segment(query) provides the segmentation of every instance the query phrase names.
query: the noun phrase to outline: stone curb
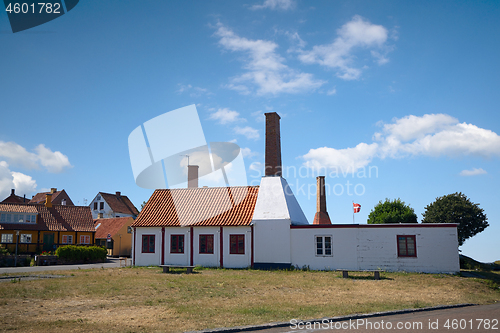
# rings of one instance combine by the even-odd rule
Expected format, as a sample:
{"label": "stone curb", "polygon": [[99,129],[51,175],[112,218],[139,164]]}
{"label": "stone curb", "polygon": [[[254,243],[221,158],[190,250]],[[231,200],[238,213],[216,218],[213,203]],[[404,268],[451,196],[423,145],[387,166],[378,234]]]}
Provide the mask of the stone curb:
{"label": "stone curb", "polygon": [[[448,305],[442,305],[431,307],[411,309],[395,310],[383,312],[379,312],[364,314],[355,314],[343,316],[328,317],[317,319],[304,320],[298,319],[297,320],[296,324],[303,323],[310,323],[326,321],[331,322],[345,321],[351,319],[356,319],[367,318],[410,313],[418,312],[439,310],[464,307],[477,305],[478,304],[462,303],[464,304]],[[257,325],[240,326],[228,328],[207,329],[198,331],[190,331],[185,333],[195,333],[230,332],[244,332],[282,327],[291,326],[290,322],[275,322],[272,323]]]}

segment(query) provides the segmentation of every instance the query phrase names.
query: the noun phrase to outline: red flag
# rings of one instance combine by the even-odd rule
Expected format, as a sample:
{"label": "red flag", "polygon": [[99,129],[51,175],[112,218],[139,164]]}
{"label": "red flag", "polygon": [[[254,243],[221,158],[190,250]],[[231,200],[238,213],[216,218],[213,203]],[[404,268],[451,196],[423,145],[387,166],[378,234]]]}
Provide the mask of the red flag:
{"label": "red flag", "polygon": [[353,203],[354,214],[355,213],[359,213],[361,208],[361,205],[356,203]]}

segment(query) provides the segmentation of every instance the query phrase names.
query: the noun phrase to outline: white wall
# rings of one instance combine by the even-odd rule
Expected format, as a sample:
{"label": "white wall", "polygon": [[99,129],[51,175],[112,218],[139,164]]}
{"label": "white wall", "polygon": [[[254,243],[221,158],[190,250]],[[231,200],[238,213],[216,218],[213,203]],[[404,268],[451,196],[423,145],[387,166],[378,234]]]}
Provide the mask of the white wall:
{"label": "white wall", "polygon": [[[165,227],[165,265],[190,265],[190,253],[191,249],[190,228],[188,227]],[[171,235],[184,235],[184,253],[170,253],[171,247]]]}
{"label": "white wall", "polygon": [[[310,269],[321,270],[330,270],[342,268],[356,270],[357,268],[357,255],[356,251],[357,245],[356,229],[322,228],[309,228],[305,229],[291,229],[291,259],[292,265],[297,266],[301,268],[307,265]],[[332,236],[332,256],[316,256],[316,236]]]}
{"label": "white wall", "polygon": [[[206,267],[216,267],[220,266],[220,227],[193,227],[194,235],[194,265],[200,265]],[[214,242],[213,246],[214,248],[213,254],[200,254],[199,241],[199,235],[214,235]]]}
{"label": "white wall", "polygon": [[[427,227],[423,226],[413,227],[362,226],[357,227],[349,226],[343,228],[338,225],[332,227],[296,229],[291,229],[292,252],[291,256],[292,264],[300,267],[308,266],[312,269],[324,270],[333,269],[343,269],[360,270],[381,269],[389,271],[400,271],[438,273],[451,273],[459,271],[457,229],[449,227]],[[417,257],[398,257],[397,246],[397,235],[416,235]],[[321,236],[332,235],[332,256],[318,257],[315,253],[315,236]]]}
{"label": "white wall", "polygon": [[291,250],[290,227],[291,222],[288,218],[284,220],[254,220],[254,237],[256,242],[254,248],[254,263],[280,263],[291,264]]}
{"label": "white wall", "polygon": [[[157,227],[156,228],[150,227],[146,228],[142,227],[138,227],[133,235],[132,244],[135,238],[135,248],[133,245],[133,256],[135,256],[135,266],[161,265],[161,228]],[[142,235],[155,235],[155,253],[142,253]]]}
{"label": "white wall", "polygon": [[[245,268],[251,266],[251,227],[223,227],[223,266],[227,268]],[[245,235],[245,254],[230,254],[230,234],[241,234]]]}

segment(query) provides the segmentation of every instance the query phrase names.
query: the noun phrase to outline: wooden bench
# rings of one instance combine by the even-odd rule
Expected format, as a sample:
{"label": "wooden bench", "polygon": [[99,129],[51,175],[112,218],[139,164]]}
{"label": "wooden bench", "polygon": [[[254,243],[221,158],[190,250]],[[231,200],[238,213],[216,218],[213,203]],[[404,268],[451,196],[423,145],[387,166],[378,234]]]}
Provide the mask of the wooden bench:
{"label": "wooden bench", "polygon": [[176,265],[175,265],[160,265],[158,266],[163,268],[163,273],[168,273],[170,270],[170,268],[186,268],[186,272],[187,274],[192,273],[195,266]]}
{"label": "wooden bench", "polygon": [[338,269],[335,271],[342,271],[342,276],[343,278],[347,278],[349,277],[348,274],[349,271],[354,272],[373,272],[374,274],[374,279],[376,280],[380,280],[380,274],[381,270],[352,270]]}

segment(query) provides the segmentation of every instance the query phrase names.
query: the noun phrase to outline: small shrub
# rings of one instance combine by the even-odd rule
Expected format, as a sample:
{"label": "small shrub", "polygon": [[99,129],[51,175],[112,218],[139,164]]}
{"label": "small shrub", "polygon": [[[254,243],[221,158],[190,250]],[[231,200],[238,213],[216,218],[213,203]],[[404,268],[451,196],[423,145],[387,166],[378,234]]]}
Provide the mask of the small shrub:
{"label": "small shrub", "polygon": [[59,259],[70,261],[81,261],[90,262],[101,261],[105,261],[107,254],[106,249],[96,246],[84,246],[69,245],[65,246],[62,246],[56,249],[55,253]]}
{"label": "small shrub", "polygon": [[10,253],[7,248],[6,248],[2,246],[0,246],[0,255],[9,255]]}

